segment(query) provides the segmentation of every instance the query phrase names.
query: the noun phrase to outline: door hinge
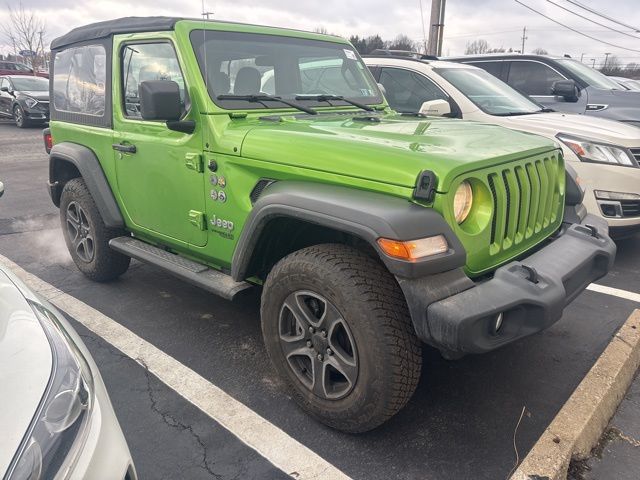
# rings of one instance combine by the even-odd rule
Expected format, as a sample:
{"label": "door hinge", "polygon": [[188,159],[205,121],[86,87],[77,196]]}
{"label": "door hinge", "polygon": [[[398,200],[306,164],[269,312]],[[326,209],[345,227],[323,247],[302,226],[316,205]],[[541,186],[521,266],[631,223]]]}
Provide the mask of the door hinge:
{"label": "door hinge", "polygon": [[191,224],[197,228],[202,231],[206,230],[206,226],[205,217],[203,212],[193,210],[189,210],[189,220]]}
{"label": "door hinge", "polygon": [[198,153],[187,153],[185,156],[185,166],[189,169],[193,170],[201,174],[204,170],[202,155]]}

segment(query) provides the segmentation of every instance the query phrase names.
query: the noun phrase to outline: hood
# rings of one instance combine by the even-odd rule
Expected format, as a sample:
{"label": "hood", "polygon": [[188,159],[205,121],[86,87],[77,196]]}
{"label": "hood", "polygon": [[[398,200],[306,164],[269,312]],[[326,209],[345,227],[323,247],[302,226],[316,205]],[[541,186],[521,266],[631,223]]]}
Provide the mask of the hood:
{"label": "hood", "polygon": [[49,99],[49,92],[47,91],[16,91],[14,92],[17,97],[22,96],[26,96],[31,97],[39,101],[48,101]]}
{"label": "hood", "polygon": [[247,132],[242,145],[241,155],[245,157],[338,175],[336,181],[354,177],[397,186],[413,188],[421,170],[432,170],[438,178],[438,191],[445,193],[452,179],[461,173],[550,151],[555,148],[555,143],[542,137],[483,123],[433,117],[417,118],[393,114],[365,115],[352,114],[323,114],[316,116],[278,117],[274,120],[255,120]]}
{"label": "hood", "polygon": [[52,371],[52,352],[46,335],[39,321],[21,291],[0,267],[0,385],[2,385],[2,408],[0,408],[0,423],[2,430],[0,437],[0,472],[4,475],[28,429],[46,389]]}
{"label": "hood", "polygon": [[627,147],[640,147],[640,128],[615,121],[596,117],[574,114],[553,112],[507,117],[502,117],[500,123],[511,128],[521,129],[528,132],[554,137],[559,133],[564,133],[601,142],[610,143]]}

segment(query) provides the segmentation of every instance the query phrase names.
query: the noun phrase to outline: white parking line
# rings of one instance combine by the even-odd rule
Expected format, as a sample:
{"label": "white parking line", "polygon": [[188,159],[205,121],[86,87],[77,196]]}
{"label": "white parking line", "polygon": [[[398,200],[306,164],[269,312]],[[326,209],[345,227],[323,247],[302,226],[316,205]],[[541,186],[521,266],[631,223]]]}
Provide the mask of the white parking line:
{"label": "white parking line", "polygon": [[629,300],[640,303],[640,294],[624,290],[593,283],[586,288],[589,290]]}
{"label": "white parking line", "polygon": [[350,479],[347,475],[256,413],[195,372],[107,316],[26,271],[0,254],[0,263],[13,271],[26,285],[126,355],[146,368],[160,380],[225,428],[243,442],[284,472],[297,479]]}

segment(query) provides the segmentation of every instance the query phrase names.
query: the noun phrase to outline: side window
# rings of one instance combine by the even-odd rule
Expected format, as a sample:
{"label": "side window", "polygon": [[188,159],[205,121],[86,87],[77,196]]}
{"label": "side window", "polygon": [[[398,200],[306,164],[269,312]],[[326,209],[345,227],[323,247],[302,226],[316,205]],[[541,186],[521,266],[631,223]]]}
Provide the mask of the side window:
{"label": "side window", "polygon": [[[0,78],[0,88],[7,86],[8,88],[8,84],[4,78]],[[1,68],[1,64],[0,66]]]}
{"label": "side window", "polygon": [[446,94],[429,79],[417,73],[406,70],[394,68],[382,68],[380,79],[380,83],[385,87],[386,93],[386,97],[391,107],[395,110],[402,113],[411,113],[418,112],[424,102],[439,99],[448,100]]}
{"label": "side window", "polygon": [[503,70],[504,62],[493,61],[489,62],[483,62],[469,62],[469,64],[483,69],[494,76],[500,79],[503,79]]}
{"label": "side window", "polygon": [[552,86],[555,81],[566,79],[547,65],[538,62],[522,61],[513,61],[511,64],[507,83],[514,88],[527,95],[551,95]]}
{"label": "side window", "polygon": [[90,45],[66,49],[56,54],[54,62],[53,82],[54,108],[59,111],[100,117],[104,116],[105,110],[106,51],[102,45]]}
{"label": "side window", "polygon": [[186,99],[185,83],[174,48],[169,42],[157,43],[127,44],[121,51],[121,82],[125,116],[135,118],[141,118],[140,107],[140,101],[138,91],[141,82],[152,80],[168,80],[176,82],[180,89],[180,94],[184,111]]}

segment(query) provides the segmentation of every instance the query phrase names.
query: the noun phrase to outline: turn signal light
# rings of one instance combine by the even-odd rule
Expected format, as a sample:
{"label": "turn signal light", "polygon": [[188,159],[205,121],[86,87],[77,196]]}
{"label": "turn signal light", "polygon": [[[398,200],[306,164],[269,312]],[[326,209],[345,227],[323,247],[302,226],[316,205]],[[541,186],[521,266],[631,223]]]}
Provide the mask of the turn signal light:
{"label": "turn signal light", "polygon": [[422,258],[448,252],[449,247],[446,238],[442,235],[432,236],[421,239],[409,241],[400,241],[383,238],[379,238],[377,242],[381,249],[389,256],[409,261],[413,261]]}

